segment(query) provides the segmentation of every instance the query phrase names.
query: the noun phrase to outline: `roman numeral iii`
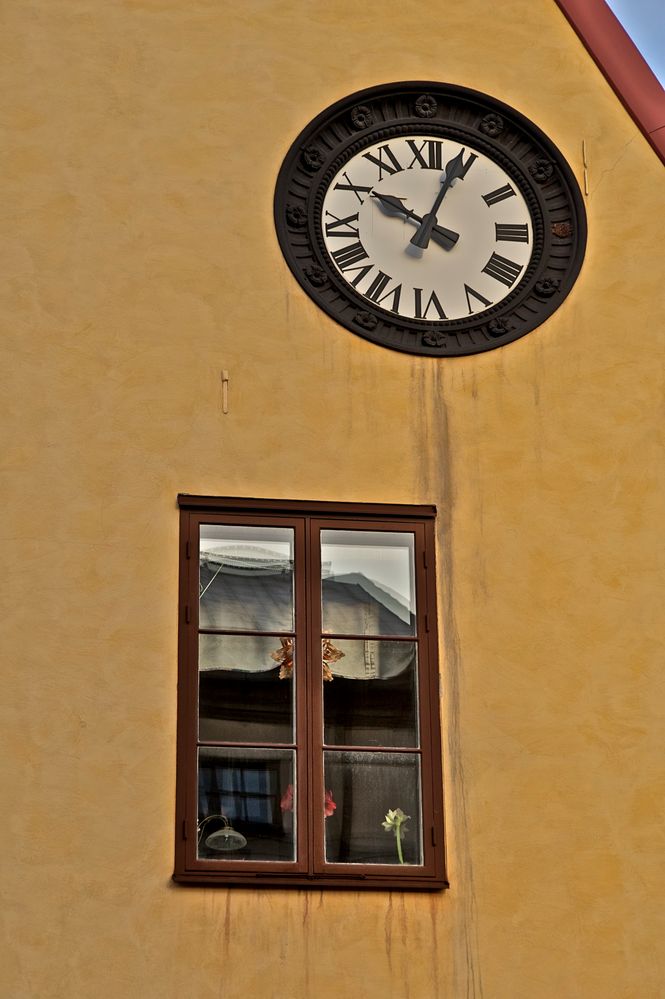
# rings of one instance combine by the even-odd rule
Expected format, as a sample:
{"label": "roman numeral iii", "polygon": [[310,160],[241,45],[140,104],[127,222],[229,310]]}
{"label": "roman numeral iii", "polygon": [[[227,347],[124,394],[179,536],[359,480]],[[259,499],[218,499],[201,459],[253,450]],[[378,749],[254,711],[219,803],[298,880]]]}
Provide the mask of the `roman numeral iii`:
{"label": "roman numeral iii", "polygon": [[495,223],[496,241],[511,241],[529,243],[528,224],[503,224]]}

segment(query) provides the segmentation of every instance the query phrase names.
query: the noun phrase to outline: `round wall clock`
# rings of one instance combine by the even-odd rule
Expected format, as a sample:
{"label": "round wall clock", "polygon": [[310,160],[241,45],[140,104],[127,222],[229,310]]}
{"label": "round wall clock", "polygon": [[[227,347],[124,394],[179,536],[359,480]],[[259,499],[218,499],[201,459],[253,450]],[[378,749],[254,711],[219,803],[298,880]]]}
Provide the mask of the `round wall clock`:
{"label": "round wall clock", "polygon": [[305,128],[289,150],[278,177],[275,198],[275,222],[281,248],[294,276],[319,307],[352,332],[383,346],[412,353],[440,356],[463,355],[492,349],[518,339],[544,322],[564,300],[580,271],[586,244],[586,221],[582,197],[572,171],[552,141],[520,113],[490,97],[462,87],[429,82],[407,82],[374,87],[349,96],[322,112]]}

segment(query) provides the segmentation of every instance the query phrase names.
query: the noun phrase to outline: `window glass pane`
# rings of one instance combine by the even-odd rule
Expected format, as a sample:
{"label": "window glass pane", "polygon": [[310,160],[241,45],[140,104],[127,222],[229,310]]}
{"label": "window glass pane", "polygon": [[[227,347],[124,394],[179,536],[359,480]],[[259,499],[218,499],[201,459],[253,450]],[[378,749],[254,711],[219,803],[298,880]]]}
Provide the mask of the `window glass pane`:
{"label": "window glass pane", "polygon": [[328,863],[419,865],[423,862],[421,818],[420,759],[418,754],[325,751],[324,756],[325,788],[335,806],[325,821],[325,856]]}
{"label": "window glass pane", "polygon": [[222,525],[202,525],[200,531],[200,627],[234,630],[269,631],[292,631],[294,627],[293,600],[293,528]]}
{"label": "window glass pane", "polygon": [[324,742],[333,745],[382,746],[418,746],[417,696],[417,645],[411,642],[361,640],[323,639]]}
{"label": "window glass pane", "polygon": [[199,739],[232,742],[275,742],[290,743],[294,742],[293,678],[295,654],[294,638],[289,637],[200,634],[199,640]]}
{"label": "window glass pane", "polygon": [[321,534],[322,598],[323,632],[331,634],[386,635],[410,635],[415,633],[414,537],[410,533],[341,530],[323,530]]}
{"label": "window glass pane", "polygon": [[209,860],[244,860],[295,861],[295,799],[294,752],[286,750],[201,748],[199,754],[198,858]]}

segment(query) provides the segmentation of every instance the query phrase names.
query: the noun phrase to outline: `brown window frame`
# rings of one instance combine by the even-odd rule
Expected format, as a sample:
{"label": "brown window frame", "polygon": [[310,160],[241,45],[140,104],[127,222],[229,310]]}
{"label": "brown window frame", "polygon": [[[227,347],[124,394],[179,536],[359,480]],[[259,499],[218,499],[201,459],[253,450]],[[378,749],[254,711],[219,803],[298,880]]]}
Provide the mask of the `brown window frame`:
{"label": "brown window frame", "polygon": [[[180,581],[176,833],[174,881],[184,884],[199,885],[412,890],[438,890],[448,886],[445,869],[441,736],[440,725],[435,550],[435,507],[382,504],[336,503],[206,497],[182,494],[177,497],[180,510]],[[296,750],[296,780],[299,787],[296,861],[208,860],[198,858],[198,749],[221,744],[198,738],[198,641],[199,529],[201,524],[281,526],[295,530],[295,649],[302,649],[295,672],[296,736],[292,745],[279,743],[279,748]],[[327,863],[324,856],[325,828],[322,811],[307,806],[324,798],[323,751],[322,723],[321,670],[320,531],[331,529],[413,532],[415,545],[416,635],[418,654],[419,745],[407,751],[420,756],[423,865]],[[349,750],[404,751],[403,747],[344,747]],[[247,748],[270,748],[266,742],[235,744]]]}

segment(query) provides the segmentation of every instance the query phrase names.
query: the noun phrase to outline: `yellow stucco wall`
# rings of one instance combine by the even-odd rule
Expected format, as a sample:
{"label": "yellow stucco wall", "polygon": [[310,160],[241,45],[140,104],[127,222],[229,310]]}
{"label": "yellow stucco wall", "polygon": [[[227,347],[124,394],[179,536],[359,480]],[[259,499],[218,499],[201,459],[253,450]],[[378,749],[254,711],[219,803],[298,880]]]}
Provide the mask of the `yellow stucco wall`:
{"label": "yellow stucco wall", "polygon": [[[662,500],[663,219],[665,179],[661,165],[551,0],[472,0],[432,3],[278,0],[5,0],[1,12],[3,117],[10,130],[4,166],[2,394],[3,606],[2,888],[5,938],[0,970],[1,999],[503,999],[661,999],[665,992],[663,947],[664,701],[656,595]],[[175,765],[177,492],[437,504],[440,510],[441,607],[449,891],[435,895],[186,889],[171,883]],[[404,79],[444,80],[482,90],[517,107],[553,138],[580,177],[582,138],[588,143],[588,252],[576,289],[544,327],[508,347],[473,357],[437,361],[385,351],[336,326],[305,297],[281,259],[271,219],[275,175],[294,136],[321,108],[363,86]],[[230,371],[230,413],[221,415],[221,368]]]}

